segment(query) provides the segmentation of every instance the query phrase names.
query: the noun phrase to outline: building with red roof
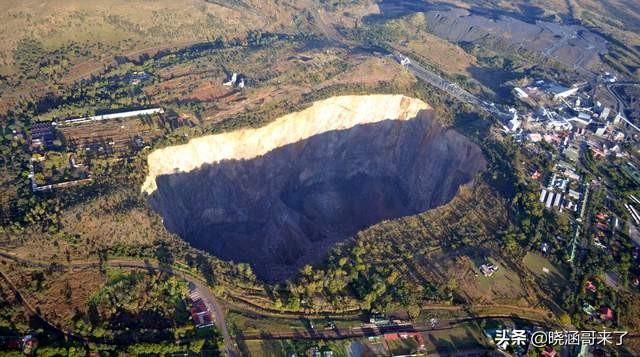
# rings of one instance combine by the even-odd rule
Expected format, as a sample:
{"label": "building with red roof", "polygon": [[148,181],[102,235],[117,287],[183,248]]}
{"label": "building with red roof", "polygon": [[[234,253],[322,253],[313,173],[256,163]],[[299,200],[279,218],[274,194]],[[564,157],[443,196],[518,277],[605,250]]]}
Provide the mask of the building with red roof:
{"label": "building with red roof", "polygon": [[600,320],[605,321],[610,321],[614,319],[614,313],[612,309],[608,307],[604,306],[602,306],[599,311],[599,314]]}

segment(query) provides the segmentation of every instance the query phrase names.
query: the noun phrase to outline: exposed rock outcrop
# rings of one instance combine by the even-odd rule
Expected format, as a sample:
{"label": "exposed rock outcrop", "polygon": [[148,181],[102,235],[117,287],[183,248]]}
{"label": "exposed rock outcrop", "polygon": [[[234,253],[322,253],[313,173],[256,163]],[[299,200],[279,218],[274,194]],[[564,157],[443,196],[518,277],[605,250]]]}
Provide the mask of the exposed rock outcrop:
{"label": "exposed rock outcrop", "polygon": [[433,111],[422,101],[402,96],[372,95],[336,97],[316,103],[308,109],[282,117],[262,128],[242,130],[190,140],[188,144],[155,151],[149,157],[149,175],[142,189],[148,194],[152,204],[163,217],[166,226],[197,247],[203,248],[224,259],[251,263],[258,276],[270,280],[286,278],[303,265],[321,260],[331,245],[378,221],[417,213],[448,202],[462,184],[469,182],[485,165],[480,149],[461,134],[441,126],[433,119]]}

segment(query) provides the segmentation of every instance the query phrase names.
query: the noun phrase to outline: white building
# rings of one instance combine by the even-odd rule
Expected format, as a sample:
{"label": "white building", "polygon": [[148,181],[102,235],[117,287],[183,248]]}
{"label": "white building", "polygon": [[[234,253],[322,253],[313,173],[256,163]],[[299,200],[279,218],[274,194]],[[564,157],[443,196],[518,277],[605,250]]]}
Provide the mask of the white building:
{"label": "white building", "polygon": [[538,142],[540,142],[542,139],[542,135],[538,133],[531,133],[529,134],[528,135],[528,140],[535,143]]}
{"label": "white building", "polygon": [[578,86],[569,88],[557,86],[556,88],[555,86],[550,89],[550,91],[553,95],[553,99],[556,100],[564,99],[576,94],[578,92],[579,88]]}
{"label": "white building", "polygon": [[235,84],[237,80],[237,73],[234,72],[231,77],[228,81],[223,83],[224,86],[231,86],[235,85]]}
{"label": "white building", "polygon": [[529,97],[527,93],[522,89],[518,87],[515,87],[514,89],[516,96],[520,99],[524,99]]}
{"label": "white building", "polygon": [[617,125],[617,124],[621,123],[620,122],[623,118],[621,113],[619,113],[614,117],[613,122],[613,124]]}
{"label": "white building", "polygon": [[119,119],[140,116],[146,115],[163,114],[165,109],[161,108],[152,108],[150,109],[139,110],[124,112],[116,113],[100,115],[93,116],[80,118],[70,119],[62,121],[59,125],[63,126],[63,125],[84,123],[88,122],[115,119]]}
{"label": "white building", "polygon": [[600,127],[595,130],[595,135],[602,137],[605,135],[607,128],[605,125],[604,127]]}

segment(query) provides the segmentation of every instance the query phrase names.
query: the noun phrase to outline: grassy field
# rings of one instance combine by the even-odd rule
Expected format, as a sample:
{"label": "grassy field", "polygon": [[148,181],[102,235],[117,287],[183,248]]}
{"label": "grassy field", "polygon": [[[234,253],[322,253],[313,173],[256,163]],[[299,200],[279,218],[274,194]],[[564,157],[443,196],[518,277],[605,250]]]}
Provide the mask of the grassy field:
{"label": "grassy field", "polygon": [[487,348],[487,342],[480,328],[474,324],[466,324],[451,330],[443,331],[437,331],[427,334],[423,334],[425,342],[425,354],[453,354],[460,353],[471,350],[482,350]]}
{"label": "grassy field", "polygon": [[304,356],[310,348],[317,347],[320,351],[329,349],[333,352],[333,356],[340,357],[347,357],[347,347],[350,343],[350,341],[294,341],[288,340],[280,341],[276,340],[274,341],[246,341],[246,351],[249,356],[285,356],[291,353]]}
{"label": "grassy field", "polygon": [[189,320],[187,306],[185,302],[186,292],[186,283],[173,278],[141,271],[125,271],[114,269],[102,271],[96,268],[77,269],[67,272],[53,272],[37,269],[16,269],[9,269],[7,273],[17,286],[20,286],[25,297],[33,306],[37,306],[42,316],[60,326],[82,334],[98,336],[109,335],[118,336],[119,330],[139,325],[139,329],[157,329],[186,328],[193,331],[193,326]]}
{"label": "grassy field", "polygon": [[133,51],[182,43],[188,41],[201,41],[218,36],[231,37],[238,35],[250,28],[269,29],[276,29],[286,23],[284,20],[286,15],[291,15],[292,8],[282,7],[277,9],[275,5],[267,1],[249,1],[247,7],[252,8],[262,4],[260,11],[250,11],[232,1],[209,2],[194,0],[190,0],[178,3],[166,0],[150,1],[134,1],[114,0],[90,2],[76,0],[68,1],[57,0],[44,2],[35,0],[25,1],[10,1],[2,1],[0,8],[4,17],[0,27],[0,32],[5,35],[0,43],[1,63],[6,66],[13,66],[14,59],[10,57],[20,40],[31,37],[41,41],[45,49],[56,49],[72,43],[86,44],[90,46],[90,54],[88,59],[99,59],[105,55],[121,54]]}
{"label": "grassy field", "polygon": [[[3,35],[0,41],[0,110],[10,109],[20,97],[38,97],[58,90],[60,85],[66,85],[92,74],[99,74],[105,67],[117,64],[115,57],[137,59],[168,49],[216,40],[243,42],[249,31],[254,30],[282,33],[314,32],[314,21],[307,18],[314,7],[321,6],[315,1],[294,2],[290,1],[278,2],[269,0],[227,1],[191,0],[180,2],[166,0],[146,1],[107,0],[98,2],[53,0],[44,2],[35,0],[23,1],[10,0],[0,3],[0,31]],[[352,9],[352,17],[359,12],[371,11],[367,7],[357,6]],[[337,21],[345,16],[341,14],[332,19]],[[201,88],[202,95],[206,95],[206,88]]]}

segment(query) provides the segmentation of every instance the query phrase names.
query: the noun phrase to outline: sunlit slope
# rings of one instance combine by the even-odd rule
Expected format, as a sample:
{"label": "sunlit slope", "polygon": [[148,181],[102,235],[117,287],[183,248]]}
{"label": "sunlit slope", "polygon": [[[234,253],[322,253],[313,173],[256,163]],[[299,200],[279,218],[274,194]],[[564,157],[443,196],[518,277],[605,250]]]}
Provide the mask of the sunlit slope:
{"label": "sunlit slope", "polygon": [[204,165],[232,159],[249,159],[263,155],[276,148],[303,140],[329,131],[349,129],[359,124],[375,123],[385,120],[408,120],[416,117],[421,110],[431,109],[424,101],[399,95],[369,95],[365,96],[345,96],[335,97],[314,103],[312,106],[302,111],[286,115],[263,127],[255,129],[245,129],[193,139],[188,144],[169,147],[152,152],[148,158],[149,171],[141,191],[151,194],[156,188],[156,177],[181,172],[189,172]]}

